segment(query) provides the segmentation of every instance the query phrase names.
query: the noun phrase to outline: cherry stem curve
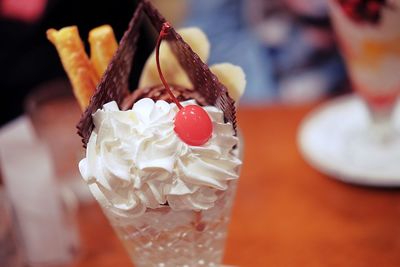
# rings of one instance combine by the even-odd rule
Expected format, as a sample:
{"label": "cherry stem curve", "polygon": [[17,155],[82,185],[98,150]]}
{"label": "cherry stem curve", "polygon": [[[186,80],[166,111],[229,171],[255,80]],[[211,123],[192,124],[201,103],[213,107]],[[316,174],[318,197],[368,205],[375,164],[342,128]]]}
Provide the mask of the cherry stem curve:
{"label": "cherry stem curve", "polygon": [[161,42],[168,35],[171,28],[171,26],[168,22],[164,22],[161,30],[158,37],[156,47],[156,62],[159,75],[162,82],[164,86],[171,98],[177,106],[180,109],[184,108],[183,107],[179,102],[172,92],[167,82],[162,73],[160,63],[159,57],[159,53]]}

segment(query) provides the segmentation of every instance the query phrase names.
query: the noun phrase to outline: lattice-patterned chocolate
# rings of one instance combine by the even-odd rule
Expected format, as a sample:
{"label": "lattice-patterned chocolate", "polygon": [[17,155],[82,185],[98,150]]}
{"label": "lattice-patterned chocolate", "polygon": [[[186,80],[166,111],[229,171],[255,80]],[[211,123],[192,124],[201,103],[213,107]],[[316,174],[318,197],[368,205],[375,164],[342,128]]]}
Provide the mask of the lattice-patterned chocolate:
{"label": "lattice-patterned chocolate", "polygon": [[[158,85],[156,86],[141,88],[136,89],[134,92],[125,98],[121,106],[121,109],[126,110],[132,108],[133,104],[139,100],[143,98],[150,98],[154,100],[154,101],[159,100],[163,100],[171,104],[173,101],[163,85]],[[194,99],[199,105],[203,106],[210,105],[199,92],[194,89],[185,88],[180,86],[169,84],[170,88],[172,92],[178,101],[182,102],[190,99]]]}
{"label": "lattice-patterned chocolate", "polygon": [[78,130],[78,134],[82,137],[83,144],[86,146],[94,126],[92,118],[92,114],[106,103],[114,100],[120,105],[125,97],[129,94],[129,78],[139,35],[140,25],[142,18],[142,2],[137,7],[129,24],[128,29],[124,34],[120,42],[120,44],[112,60],[106,70],[92,98],[88,107],[83,114],[77,126]]}
{"label": "lattice-patterned chocolate", "polygon": [[[148,0],[141,0],[120,43],[119,47],[96,90],[95,94],[92,98],[88,108],[83,115],[78,125],[78,133],[82,138],[84,145],[88,142],[93,127],[92,114],[103,105],[108,102],[114,100],[122,107],[123,100],[128,94],[128,82],[138,38],[140,33],[139,30],[143,14],[147,16],[152,24],[158,32],[161,30],[162,25],[166,20]],[[192,83],[196,91],[202,98],[204,102],[215,106],[219,108],[224,112],[225,120],[231,123],[236,131],[236,121],[234,101],[229,96],[225,87],[220,83],[215,75],[210,71],[208,67],[172,27],[167,40],[170,44],[173,51]]]}

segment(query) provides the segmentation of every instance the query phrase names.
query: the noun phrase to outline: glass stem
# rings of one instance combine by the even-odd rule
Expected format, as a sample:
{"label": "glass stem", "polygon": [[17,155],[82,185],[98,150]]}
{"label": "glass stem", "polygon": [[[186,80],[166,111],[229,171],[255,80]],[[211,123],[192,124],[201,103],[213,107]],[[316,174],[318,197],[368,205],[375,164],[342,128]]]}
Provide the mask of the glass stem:
{"label": "glass stem", "polygon": [[396,131],[393,124],[393,117],[394,109],[395,105],[382,106],[376,107],[377,106],[368,105],[368,109],[370,116],[371,121],[370,126],[370,132],[372,136],[377,142],[385,144],[390,143],[394,139],[396,135]]}

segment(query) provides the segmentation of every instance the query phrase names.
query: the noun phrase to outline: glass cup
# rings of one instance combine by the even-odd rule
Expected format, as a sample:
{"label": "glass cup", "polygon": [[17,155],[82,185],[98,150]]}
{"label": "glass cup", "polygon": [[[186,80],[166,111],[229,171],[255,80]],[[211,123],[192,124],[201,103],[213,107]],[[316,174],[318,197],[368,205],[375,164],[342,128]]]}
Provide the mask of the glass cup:
{"label": "glass cup", "polygon": [[387,168],[396,168],[400,154],[400,136],[395,127],[393,116],[400,91],[400,0],[384,0],[378,1],[366,0],[362,1],[356,0],[329,0],[330,12],[334,28],[347,68],[353,88],[364,102],[368,112],[370,120],[369,126],[364,129],[356,129],[347,135],[347,148],[355,163],[361,166],[368,166],[372,165]]}
{"label": "glass cup", "polygon": [[22,249],[21,245],[17,236],[17,224],[14,216],[10,201],[4,189],[2,182],[1,173],[0,174],[0,266],[5,267],[22,267],[23,265]]}
{"label": "glass cup", "polygon": [[230,213],[233,202],[236,182],[231,182],[228,189],[224,192],[220,194],[219,199],[214,207],[208,210],[196,212],[197,211],[174,211],[169,207],[165,207],[146,211],[144,214],[138,217],[134,217],[116,212],[112,208],[106,207],[102,207],[111,224],[127,251],[132,261],[137,267],[146,266],[218,266],[222,261],[224,250],[225,241],[227,234],[227,228],[230,218]]}
{"label": "glass cup", "polygon": [[[16,220],[12,222],[14,227],[18,226],[18,231],[23,250],[24,263],[28,266],[53,267],[68,266],[75,258],[79,249],[79,236],[76,218],[76,206],[73,198],[65,194],[54,178],[54,171],[48,151],[43,144],[34,140],[16,141],[11,141],[3,144],[0,149],[0,163],[4,177],[4,189],[12,205]],[[7,214],[0,214],[0,225],[5,218],[7,223]],[[2,205],[6,201],[0,201]]]}
{"label": "glass cup", "polygon": [[[226,236],[237,184],[237,180],[233,180],[228,183],[228,189],[225,191],[220,191],[214,207],[207,210],[199,211],[188,210],[176,211],[167,206],[156,209],[147,209],[143,215],[135,216],[110,206],[108,201],[97,199],[102,209],[125,248],[135,266],[139,267],[152,266],[220,266],[223,258]],[[239,146],[236,150],[242,160],[241,139],[239,139]]]}
{"label": "glass cup", "polygon": [[68,81],[64,79],[58,79],[46,83],[34,89],[27,97],[25,103],[25,109],[32,123],[37,138],[46,145],[51,155],[57,180],[62,187],[69,191],[73,192],[80,202],[91,202],[92,198],[85,184],[80,177],[77,167],[80,159],[84,154],[84,150],[80,141],[76,136],[76,125],[81,115],[81,111],[76,100],[73,95],[72,90]]}

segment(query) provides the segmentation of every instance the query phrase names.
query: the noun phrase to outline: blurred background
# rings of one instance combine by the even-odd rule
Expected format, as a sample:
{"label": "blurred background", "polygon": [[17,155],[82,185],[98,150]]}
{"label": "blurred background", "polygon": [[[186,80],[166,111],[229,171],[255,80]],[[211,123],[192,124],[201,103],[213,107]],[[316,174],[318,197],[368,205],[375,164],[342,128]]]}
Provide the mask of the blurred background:
{"label": "blurred background", "polygon": [[[211,43],[211,51],[210,64],[228,61],[241,66],[246,73],[248,85],[242,104],[257,105],[278,102],[301,103],[340,93],[347,88],[347,81],[342,62],[333,39],[331,26],[328,18],[326,1],[322,0],[250,0],[172,0],[168,1],[154,0],[155,4],[176,27],[197,26],[206,31]],[[0,0],[0,31],[2,35],[0,54],[1,69],[0,82],[1,99],[5,99],[0,116],[0,124],[4,124],[22,113],[24,100],[27,94],[40,84],[58,78],[66,78],[55,49],[45,37],[45,32],[50,26],[57,29],[69,25],[78,25],[82,40],[87,39],[89,30],[102,24],[110,24],[114,29],[118,40],[122,35],[136,4],[134,0],[121,0],[117,4],[111,1],[96,2],[95,10],[93,1],[63,0]],[[147,29],[143,29],[145,38],[142,38],[137,63],[140,66],[152,50],[150,39]],[[133,75],[138,78],[139,73]]]}
{"label": "blurred background", "polygon": [[[103,24],[111,24],[119,41],[125,30],[137,4],[137,0],[99,1],[59,0],[0,0],[0,97],[3,101],[0,118],[0,267],[20,267],[26,259],[34,266],[67,266],[85,244],[81,242],[76,221],[78,208],[94,202],[78,172],[77,164],[85,153],[76,134],[75,126],[81,114],[55,48],[46,38],[46,29],[76,25],[88,51],[87,37],[90,30]],[[299,256],[303,254],[303,240],[297,241],[297,221],[290,217],[298,201],[305,200],[304,207],[311,207],[304,215],[303,227],[312,234],[314,225],[308,221],[317,212],[328,210],[327,205],[339,213],[325,217],[327,223],[344,218],[351,226],[359,219],[361,223],[354,226],[355,232],[364,219],[353,215],[360,206],[364,207],[365,193],[369,193],[374,204],[375,191],[349,187],[340,187],[305,165],[296,143],[298,127],[305,114],[324,100],[349,92],[350,85],[328,13],[328,0],[152,0],[162,13],[176,28],[194,26],[201,28],[208,36],[211,46],[209,64],[228,62],[241,66],[246,73],[247,87],[239,107],[251,107],[239,114],[245,135],[251,136],[245,145],[254,167],[245,170],[251,184],[244,199],[257,188],[255,196],[261,199],[265,196],[278,199],[270,205],[269,210],[276,212],[275,217],[294,224],[293,241],[288,239],[289,245],[299,243]],[[132,75],[134,88],[143,65],[154,48],[154,31],[143,24]],[[321,144],[312,134],[309,143],[316,144],[316,151],[322,151],[321,147],[339,146],[326,136],[341,125],[355,125],[352,121],[343,124],[343,118],[355,113],[361,106],[339,113],[326,129],[322,127]],[[102,218],[99,211],[92,207],[79,214],[87,223],[83,228],[93,238],[99,234],[91,232],[93,218]],[[399,207],[390,204],[396,192],[381,191],[389,199],[381,205],[392,207],[400,218]],[[361,4],[351,11],[364,11],[367,1],[351,1],[331,0],[339,3],[352,2]],[[376,216],[371,212],[373,218],[387,217],[388,221],[398,224],[384,211]],[[288,217],[281,217],[280,203],[287,203],[287,211]],[[258,178],[277,187],[258,186]],[[289,235],[277,218],[276,228]],[[111,232],[104,220],[98,229]],[[341,165],[350,166],[355,154],[349,153],[350,159]],[[366,111],[362,107],[361,122],[367,122]],[[400,155],[396,151],[393,163],[397,166]],[[321,229],[335,235],[335,231],[321,225]],[[316,231],[316,240],[321,237],[321,244],[327,240]],[[259,223],[260,229],[274,231],[274,227],[269,228]],[[376,78],[379,84],[390,75]],[[332,161],[324,152],[319,158]],[[365,246],[362,238],[354,247]],[[373,58],[379,49],[372,45]],[[391,48],[397,51],[399,38]],[[316,203],[313,210],[307,197]],[[324,116],[318,126],[327,124]],[[265,141],[265,147],[260,148],[260,139]],[[96,249],[105,245],[93,242]],[[112,239],[108,248],[117,246]],[[390,99],[395,102],[399,90]],[[327,188],[331,188],[331,194],[324,195]],[[386,1],[370,0],[374,4]],[[308,234],[299,237],[307,241]],[[269,169],[271,175],[267,175],[264,167]],[[263,120],[272,114],[274,119]],[[372,231],[366,230],[363,234],[376,233]],[[396,172],[396,186],[400,185]],[[383,168],[378,167],[378,178]],[[343,234],[345,246],[348,237]],[[56,114],[53,110],[66,110]],[[380,236],[377,232],[370,240]],[[338,246],[325,251],[335,251]],[[300,109],[284,109],[294,106]],[[265,221],[275,223],[268,217]],[[332,198],[321,202],[324,197]],[[247,212],[247,206],[240,211]],[[316,191],[314,185],[321,186]],[[242,216],[243,220],[252,216]],[[378,244],[386,244],[378,239]],[[397,138],[399,132],[393,131]],[[345,147],[348,143],[340,142]],[[282,181],[282,186],[275,186]],[[281,189],[285,194],[278,194]],[[287,252],[293,249],[282,249]]]}

